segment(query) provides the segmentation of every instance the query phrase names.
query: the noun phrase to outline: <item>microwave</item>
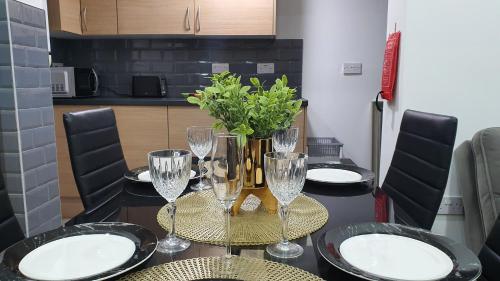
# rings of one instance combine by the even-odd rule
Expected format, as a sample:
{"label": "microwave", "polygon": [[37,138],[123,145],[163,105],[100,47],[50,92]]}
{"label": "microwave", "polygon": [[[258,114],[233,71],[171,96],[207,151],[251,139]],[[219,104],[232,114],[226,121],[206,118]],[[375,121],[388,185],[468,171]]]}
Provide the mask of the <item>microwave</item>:
{"label": "microwave", "polygon": [[59,67],[51,67],[51,84],[53,97],[73,98],[76,97],[87,97],[96,96],[98,91],[99,83],[98,77],[96,71],[92,68]]}

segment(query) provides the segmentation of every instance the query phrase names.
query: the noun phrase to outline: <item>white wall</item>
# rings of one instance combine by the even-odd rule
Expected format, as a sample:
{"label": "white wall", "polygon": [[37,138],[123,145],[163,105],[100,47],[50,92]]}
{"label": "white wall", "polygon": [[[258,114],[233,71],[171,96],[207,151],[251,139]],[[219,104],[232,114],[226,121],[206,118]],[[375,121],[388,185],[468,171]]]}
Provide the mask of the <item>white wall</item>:
{"label": "white wall", "polygon": [[[398,81],[395,103],[385,106],[382,145],[381,174],[384,178],[391,159],[402,115],[405,109],[412,109],[456,116],[458,120],[458,128],[456,146],[460,145],[464,140],[470,139],[475,132],[486,127],[500,126],[500,37],[497,30],[500,25],[500,2],[495,0],[479,1],[455,0],[423,1],[389,0],[387,31],[392,33],[395,21],[402,32]],[[463,216],[438,216],[432,230],[448,236],[463,242]],[[457,177],[453,163],[445,196],[461,194],[456,186]]]}
{"label": "white wall", "polygon": [[[387,0],[279,0],[277,6],[277,38],[304,38],[303,69],[303,97],[309,99],[308,120],[309,136],[334,136],[344,143],[344,153],[359,165],[365,167],[371,167],[371,103],[379,89],[385,39]],[[345,76],[340,71],[343,62],[363,62],[363,75]]]}

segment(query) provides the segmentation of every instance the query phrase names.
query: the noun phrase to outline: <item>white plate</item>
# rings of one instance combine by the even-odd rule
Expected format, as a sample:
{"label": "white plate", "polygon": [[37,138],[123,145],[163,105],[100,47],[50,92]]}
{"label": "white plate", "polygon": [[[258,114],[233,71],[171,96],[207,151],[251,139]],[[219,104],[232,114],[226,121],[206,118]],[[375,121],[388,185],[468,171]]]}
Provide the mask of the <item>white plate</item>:
{"label": "white plate", "polygon": [[[137,176],[137,177],[139,181],[144,182],[151,182],[150,172],[149,171],[145,171],[141,173]],[[196,172],[192,170],[191,169],[190,175],[190,179],[192,179],[196,176]]]}
{"label": "white plate", "polygon": [[351,171],[342,169],[322,168],[312,169],[307,171],[306,179],[319,182],[334,183],[351,183],[358,182],[362,180],[362,175],[358,173]]}
{"label": "white plate", "polygon": [[136,249],[134,242],[128,238],[116,235],[106,234],[91,234],[89,235],[82,235],[63,238],[43,245],[33,250],[24,257],[19,264],[19,269],[22,274],[30,278],[38,280],[65,280],[85,278],[109,271],[127,262],[133,255]]}
{"label": "white plate", "polygon": [[386,234],[365,234],[352,237],[342,242],[339,249],[342,256],[349,264],[361,270],[382,278],[397,280],[428,281],[441,279],[447,276],[453,269],[453,263],[449,256],[434,246],[418,240],[402,236]]}

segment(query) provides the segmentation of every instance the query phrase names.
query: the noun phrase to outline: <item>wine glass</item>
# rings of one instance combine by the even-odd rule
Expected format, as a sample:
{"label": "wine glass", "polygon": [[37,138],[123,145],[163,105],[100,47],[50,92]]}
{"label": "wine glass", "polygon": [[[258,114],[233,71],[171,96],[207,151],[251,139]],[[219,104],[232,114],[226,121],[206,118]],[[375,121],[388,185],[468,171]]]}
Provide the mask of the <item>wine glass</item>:
{"label": "wine glass", "polygon": [[191,151],[183,150],[161,150],[148,153],[149,169],[153,185],[159,194],[167,200],[168,211],[171,219],[171,231],[167,234],[166,238],[158,242],[157,251],[163,253],[173,253],[185,250],[190,246],[190,242],[186,240],[176,237],[175,232],[175,220],[176,206],[175,202],[178,196],[183,192],[186,187],[190,177],[192,157]]}
{"label": "wine glass", "polygon": [[264,155],[264,165],[267,183],[270,190],[277,199],[279,203],[279,213],[282,224],[282,241],[276,244],[267,245],[266,251],[272,256],[280,258],[294,258],[300,256],[303,252],[303,248],[299,245],[288,241],[287,230],[288,232],[288,223],[289,205],[300,193],[304,184],[307,171],[307,163],[308,155],[301,153],[269,152]]}
{"label": "wine glass", "polygon": [[226,253],[223,260],[223,268],[219,270],[223,273],[230,273],[233,267],[231,263],[230,225],[231,207],[240,194],[243,184],[243,145],[241,136],[229,134],[217,134],[214,138],[212,153],[212,176],[211,176],[213,188],[216,198],[224,207],[226,223],[225,229],[226,235]]}
{"label": "wine glass", "polygon": [[199,182],[196,184],[191,186],[191,189],[197,191],[209,189],[211,186],[203,181],[204,176],[203,171],[204,158],[210,151],[212,147],[213,131],[212,127],[205,127],[193,126],[187,128],[187,137],[188,143],[192,152],[199,158],[198,165],[200,175]]}
{"label": "wine glass", "polygon": [[289,127],[291,128],[275,131],[273,134],[272,139],[273,147],[275,152],[293,152],[295,148],[298,139],[299,129],[300,128],[294,127]]}

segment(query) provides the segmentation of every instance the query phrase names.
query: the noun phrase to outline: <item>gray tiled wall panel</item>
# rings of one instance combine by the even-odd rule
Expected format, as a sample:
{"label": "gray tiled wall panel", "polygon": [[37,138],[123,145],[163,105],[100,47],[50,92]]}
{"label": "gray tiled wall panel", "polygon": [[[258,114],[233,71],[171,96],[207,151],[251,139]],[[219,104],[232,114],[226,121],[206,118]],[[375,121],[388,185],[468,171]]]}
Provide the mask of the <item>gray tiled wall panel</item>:
{"label": "gray tiled wall panel", "polygon": [[0,88],[0,110],[10,110],[14,109],[15,105],[14,98],[14,93],[12,88]]}
{"label": "gray tiled wall panel", "polygon": [[43,147],[39,147],[28,150],[22,152],[23,167],[24,171],[28,171],[39,167],[45,164],[45,160],[44,151]]}
{"label": "gray tiled wall panel", "polygon": [[[22,181],[20,173],[10,173],[4,172],[3,175],[4,182],[6,186],[9,193],[10,194],[22,194],[23,192],[22,185]],[[0,157],[2,157],[1,154],[0,152]]]}
{"label": "gray tiled wall panel", "polygon": [[34,209],[28,211],[28,219],[30,231],[37,228],[46,222],[52,219],[52,218],[60,216],[60,201],[58,197],[57,197],[41,205]]}
{"label": "gray tiled wall panel", "polygon": [[24,214],[25,213],[24,204],[24,195],[22,194],[15,194],[11,193],[10,192],[9,197],[14,213],[20,214]]}
{"label": "gray tiled wall panel", "polygon": [[32,7],[23,3],[16,1],[9,1],[9,14],[11,21],[24,24],[30,26],[42,28],[45,28],[45,14],[43,10],[39,9],[35,9]]}
{"label": "gray tiled wall panel", "polygon": [[0,160],[0,164],[1,168],[4,173],[20,173],[20,160],[19,153],[13,153],[1,152],[0,155],[1,159]]}
{"label": "gray tiled wall panel", "polygon": [[10,66],[0,66],[0,88],[11,88],[13,84],[12,74],[12,70]]}
{"label": "gray tiled wall panel", "polygon": [[62,222],[62,220],[61,216],[56,216],[48,221],[37,228],[33,229],[30,231],[31,235],[35,235],[41,233],[54,229],[56,225],[56,227],[61,226]]}
{"label": "gray tiled wall panel", "polygon": [[8,23],[5,21],[0,21],[0,43],[5,44],[9,44],[10,42],[10,40],[8,34]]}
{"label": "gray tiled wall panel", "polygon": [[41,185],[57,179],[57,164],[55,163],[47,163],[47,164],[37,168],[36,170],[37,172],[38,185]]}
{"label": "gray tiled wall panel", "polygon": [[52,105],[52,95],[50,87],[40,87],[38,88],[18,88],[16,92],[17,98],[17,102],[18,108],[22,109],[39,108],[43,111],[47,111],[49,109],[53,112]]}
{"label": "gray tiled wall panel", "polygon": [[15,215],[24,233],[26,233],[26,215],[24,214],[19,214],[15,213]]}
{"label": "gray tiled wall panel", "polygon": [[14,22],[10,22],[11,34],[11,43],[14,45],[28,46],[32,47],[36,47],[36,34],[37,29],[33,27]]}
{"label": "gray tiled wall panel", "polygon": [[10,46],[7,44],[1,43],[0,46],[0,66],[9,66],[11,65],[10,50]]}
{"label": "gray tiled wall panel", "polygon": [[16,112],[12,109],[3,109],[1,110],[0,111],[0,127],[3,132],[16,132],[17,130],[16,116]]}
{"label": "gray tiled wall panel", "polygon": [[0,131],[0,151],[7,153],[15,153],[19,152],[18,132],[4,132]]}

